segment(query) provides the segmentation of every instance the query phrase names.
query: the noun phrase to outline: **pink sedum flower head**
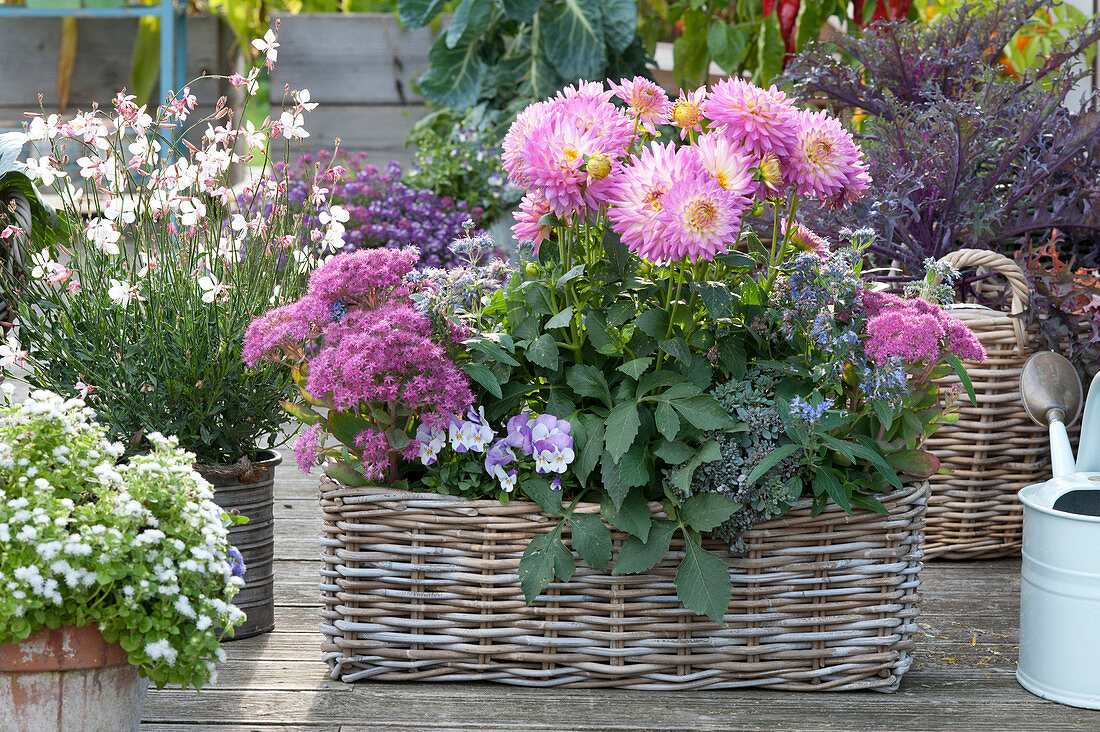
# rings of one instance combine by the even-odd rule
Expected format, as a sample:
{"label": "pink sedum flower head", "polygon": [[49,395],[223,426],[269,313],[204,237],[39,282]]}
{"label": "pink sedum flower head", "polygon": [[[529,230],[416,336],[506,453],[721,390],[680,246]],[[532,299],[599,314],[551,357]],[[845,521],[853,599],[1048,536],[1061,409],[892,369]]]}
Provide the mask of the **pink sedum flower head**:
{"label": "pink sedum flower head", "polygon": [[376,248],[361,250],[332,258],[313,273],[310,278],[308,296],[331,304],[342,298],[365,307],[376,307],[393,296],[400,296],[405,286],[405,276],[414,270],[420,259],[420,251],[413,246],[400,249]]}
{"label": "pink sedum flower head", "polygon": [[798,111],[787,96],[774,86],[765,90],[739,78],[733,77],[720,82],[713,87],[705,102],[706,115],[719,130],[734,142],[758,155],[773,153],[780,156],[787,156],[797,143],[799,126]]}
{"label": "pink sedum flower head", "polygon": [[707,92],[706,87],[702,86],[691,92],[685,92],[681,90],[679,98],[673,103],[670,113],[670,122],[680,129],[680,140],[686,139],[691,132],[701,132],[705,114],[705,103]]}
{"label": "pink sedum flower head", "polygon": [[797,142],[787,160],[785,174],[800,196],[812,197],[838,205],[845,205],[858,199],[870,182],[862,151],[840,121],[826,112],[805,110],[799,113],[799,130]]}
{"label": "pink sedum flower head", "polygon": [[622,79],[619,83],[609,82],[610,87],[614,90],[615,95],[625,103],[630,117],[637,120],[650,135],[657,135],[656,124],[669,124],[673,104],[662,87],[652,81],[639,76],[633,79]]}
{"label": "pink sedum flower head", "polygon": [[960,358],[982,362],[986,356],[984,348],[976,336],[963,322],[951,317],[939,306],[919,298],[905,299],[893,295],[868,291],[862,294],[863,309],[866,316],[864,352],[869,359],[880,366],[893,361],[905,364],[929,363],[935,361],[944,349]]}

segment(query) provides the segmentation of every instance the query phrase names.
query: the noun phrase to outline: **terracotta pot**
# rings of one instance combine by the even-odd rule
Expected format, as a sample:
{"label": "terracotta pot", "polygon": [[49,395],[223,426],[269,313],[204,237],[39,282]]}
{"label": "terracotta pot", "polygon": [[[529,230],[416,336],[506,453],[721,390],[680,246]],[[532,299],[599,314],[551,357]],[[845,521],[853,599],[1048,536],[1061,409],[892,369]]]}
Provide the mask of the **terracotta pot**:
{"label": "terracotta pot", "polygon": [[104,730],[138,730],[148,683],[128,661],[124,650],[116,643],[108,644],[96,626],[64,626],[55,630],[46,629],[20,642],[0,646],[0,714],[5,732],[30,732]]}

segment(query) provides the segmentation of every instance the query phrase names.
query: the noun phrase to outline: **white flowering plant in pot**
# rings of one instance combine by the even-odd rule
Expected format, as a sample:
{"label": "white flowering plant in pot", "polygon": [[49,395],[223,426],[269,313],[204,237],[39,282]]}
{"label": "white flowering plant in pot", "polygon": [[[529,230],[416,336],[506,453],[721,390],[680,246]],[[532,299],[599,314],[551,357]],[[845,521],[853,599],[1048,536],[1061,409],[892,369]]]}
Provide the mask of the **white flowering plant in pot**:
{"label": "white flowering plant in pot", "polygon": [[241,586],[244,567],[238,552],[228,544],[228,527],[237,520],[213,503],[213,489],[193,470],[194,455],[179,448],[176,438],[151,434],[152,451],[118,464],[124,447],[111,440],[85,403],[38,389],[23,404],[0,407],[0,645],[18,642],[49,627],[97,625],[106,641],[119,643],[134,666],[159,687],[174,682],[200,688],[214,677],[216,663],[224,659],[220,638],[243,620],[244,614],[230,602]]}

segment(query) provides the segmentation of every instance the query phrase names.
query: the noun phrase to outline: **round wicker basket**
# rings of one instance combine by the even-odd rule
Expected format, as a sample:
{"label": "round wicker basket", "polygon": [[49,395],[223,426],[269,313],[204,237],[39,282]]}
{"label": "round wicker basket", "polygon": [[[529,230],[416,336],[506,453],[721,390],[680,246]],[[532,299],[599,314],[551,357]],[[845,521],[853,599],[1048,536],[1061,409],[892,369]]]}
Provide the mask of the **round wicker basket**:
{"label": "round wicker basket", "polygon": [[1004,277],[1012,295],[1009,314],[976,304],[949,305],[950,314],[966,323],[978,337],[988,353],[985,363],[964,361],[978,403],[972,404],[954,374],[940,380],[941,388],[959,389],[957,422],[942,426],[924,445],[937,456],[946,472],[931,477],[932,494],[929,500],[924,550],[926,558],[971,559],[1019,555],[1022,544],[1023,505],[1016,496],[1021,487],[1050,478],[1050,458],[1046,430],[1032,423],[1019,398],[1019,377],[1036,335],[1034,326],[1027,327],[1024,317],[1030,300],[1027,278],[1014,262],[995,252],[963,248],[942,258],[959,269],[976,267],[981,275],[992,271]]}
{"label": "round wicker basket", "polygon": [[[324,534],[322,541],[323,656],[334,678],[344,680],[492,681],[517,685],[679,689],[757,687],[803,691],[872,689],[892,692],[910,665],[917,617],[921,533],[929,485],[923,481],[882,497],[888,516],[859,510],[851,516],[831,504],[816,517],[805,500],[784,516],[760,524],[744,536],[750,550],[736,557],[718,542],[710,546],[728,565],[734,591],[723,628],[685,608],[677,599],[674,578],[684,547],[674,539],[669,554],[647,573],[615,576],[580,563],[570,583],[555,582],[528,607],[519,586],[518,563],[532,536],[550,531],[557,522],[528,501],[499,502],[377,488],[350,488],[325,479],[320,487]],[[599,504],[581,504],[575,510],[598,514]],[[615,530],[614,542],[617,547],[627,538]]]}

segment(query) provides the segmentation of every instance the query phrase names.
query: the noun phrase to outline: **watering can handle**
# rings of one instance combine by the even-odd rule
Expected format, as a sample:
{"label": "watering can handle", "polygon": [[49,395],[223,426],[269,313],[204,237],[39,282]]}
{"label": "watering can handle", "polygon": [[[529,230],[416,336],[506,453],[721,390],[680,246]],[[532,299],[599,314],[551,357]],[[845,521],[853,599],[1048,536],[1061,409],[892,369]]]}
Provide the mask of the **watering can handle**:
{"label": "watering can handle", "polygon": [[1009,284],[1012,296],[1010,313],[1013,317],[1013,328],[1019,354],[1025,354],[1028,341],[1025,323],[1021,314],[1027,310],[1030,302],[1030,287],[1024,274],[1017,264],[1007,257],[992,251],[973,249],[960,249],[943,256],[939,261],[949,263],[958,269],[976,267],[996,272],[1005,277]]}

